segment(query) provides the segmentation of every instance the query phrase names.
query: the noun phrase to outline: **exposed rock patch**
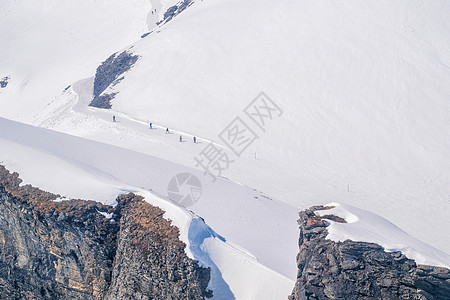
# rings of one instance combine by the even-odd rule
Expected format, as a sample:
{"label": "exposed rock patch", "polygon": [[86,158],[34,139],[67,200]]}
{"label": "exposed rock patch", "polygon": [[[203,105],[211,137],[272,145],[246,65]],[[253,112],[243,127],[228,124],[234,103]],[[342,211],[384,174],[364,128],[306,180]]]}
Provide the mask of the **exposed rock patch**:
{"label": "exposed rock patch", "polygon": [[324,218],[342,221],[339,217],[335,218],[330,215],[320,217],[314,212],[328,208],[317,206],[300,212],[298,222],[300,226],[299,253],[297,257],[298,273],[296,285],[289,299],[407,299],[450,299],[450,271],[445,268],[417,265],[414,261],[407,258],[400,252],[387,253],[380,245],[363,242],[356,242],[349,240],[342,242],[335,242],[327,239],[329,222]]}
{"label": "exposed rock patch", "polygon": [[[164,211],[147,203],[133,193],[117,197],[118,205],[114,208],[93,201],[73,200],[54,202],[58,196],[27,185],[19,186],[21,181],[16,173],[10,174],[4,167],[0,165],[0,299],[202,299],[212,293],[206,290],[211,270],[200,267],[197,262],[187,257],[184,250],[185,244],[179,240],[179,230],[163,217]],[[109,219],[98,212],[109,213],[113,216]]]}
{"label": "exposed rock patch", "polygon": [[97,68],[94,82],[93,99],[89,105],[95,107],[107,109],[112,107],[110,102],[117,93],[102,94],[111,85],[115,85],[125,77],[119,77],[131,68],[135,64],[139,57],[126,51],[124,51],[119,54],[115,53],[107,59]]}
{"label": "exposed rock patch", "polygon": [[157,22],[157,25],[164,24],[170,21],[171,19],[179,14],[191,5],[195,1],[191,0],[184,0],[182,1],[181,1],[176,5],[169,7],[165,13],[164,12],[163,18],[161,21]]}
{"label": "exposed rock patch", "polygon": [[147,32],[141,35],[141,38],[144,38],[151,34],[153,31],[149,31],[151,32]]}
{"label": "exposed rock patch", "polygon": [[6,88],[6,87],[8,84],[9,77],[7,76],[5,77],[3,77],[0,81],[0,88]]}

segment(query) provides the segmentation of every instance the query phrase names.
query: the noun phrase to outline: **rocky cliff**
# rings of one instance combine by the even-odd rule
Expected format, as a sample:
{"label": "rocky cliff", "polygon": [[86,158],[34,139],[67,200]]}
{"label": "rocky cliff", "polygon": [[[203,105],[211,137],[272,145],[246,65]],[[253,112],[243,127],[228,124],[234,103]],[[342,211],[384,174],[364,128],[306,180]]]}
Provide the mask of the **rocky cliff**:
{"label": "rocky cliff", "polygon": [[10,174],[4,167],[0,166],[0,299],[202,299],[212,294],[207,289],[211,270],[200,267],[197,262],[187,257],[184,250],[185,244],[179,240],[178,228],[171,225],[169,221],[163,218],[164,211],[145,202],[141,197],[131,194],[121,196],[117,198],[118,205],[114,208],[91,201],[78,200],[54,201],[58,196],[27,185],[19,186],[21,181],[16,173]]}
{"label": "rocky cliff", "polygon": [[196,261],[188,258],[185,253],[185,244],[178,239],[179,233],[178,228],[171,226],[169,221],[162,218],[164,211],[141,200],[137,201],[132,193],[121,197],[117,209],[121,215],[117,249],[113,265],[112,282],[105,299],[198,299],[202,299],[206,296],[212,296],[211,292],[206,290],[210,277],[210,269],[201,268]]}
{"label": "rocky cliff", "polygon": [[351,241],[337,242],[326,239],[329,223],[326,219],[345,223],[344,219],[332,215],[318,216],[314,211],[327,209],[328,207],[317,206],[300,212],[298,221],[300,228],[299,246],[300,250],[297,257],[298,273],[295,287],[289,299],[411,299],[450,299],[450,271],[446,268],[418,265],[399,252],[385,252],[383,248],[377,244]]}

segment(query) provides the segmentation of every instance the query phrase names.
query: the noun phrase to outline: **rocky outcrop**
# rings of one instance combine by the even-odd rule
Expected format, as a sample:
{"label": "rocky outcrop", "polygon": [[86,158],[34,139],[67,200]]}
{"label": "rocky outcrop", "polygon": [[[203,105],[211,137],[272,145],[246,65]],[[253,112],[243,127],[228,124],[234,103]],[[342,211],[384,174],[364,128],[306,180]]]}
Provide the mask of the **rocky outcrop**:
{"label": "rocky outcrop", "polygon": [[0,88],[6,88],[6,87],[8,84],[9,77],[7,76],[5,77],[3,77],[0,81]]}
{"label": "rocky outcrop", "polygon": [[164,24],[170,21],[171,19],[179,14],[191,5],[195,1],[191,0],[183,0],[181,1],[175,5],[168,8],[166,12],[164,13],[163,18],[161,21],[157,22],[157,26],[158,25]]}
{"label": "rocky outcrop", "polygon": [[[170,7],[164,12],[163,17],[161,20],[156,23],[156,25],[163,25],[170,21],[171,20],[176,16],[182,12],[187,8],[194,3],[194,0],[181,0],[181,1],[177,3],[177,4]],[[141,34],[141,38],[145,38],[153,32],[153,29],[152,31]],[[158,30],[156,30],[156,32],[161,32]]]}
{"label": "rocky outcrop", "polygon": [[124,73],[130,69],[135,64],[139,57],[126,51],[124,51],[119,54],[115,53],[107,59],[97,68],[94,81],[93,99],[89,105],[95,107],[107,109],[112,107],[110,102],[117,93],[102,94],[110,85],[114,85],[121,81],[124,77],[119,77]]}
{"label": "rocky outcrop", "polygon": [[92,201],[76,200],[54,201],[59,196],[28,186],[19,186],[20,180],[17,173],[10,174],[4,167],[0,166],[0,299],[202,299],[212,294],[207,289],[211,270],[200,267],[197,262],[187,257],[184,250],[185,244],[179,240],[178,228],[171,225],[169,221],[163,218],[164,211],[143,201],[141,197],[131,194],[121,196],[117,198],[118,205],[114,208]]}
{"label": "rocky outcrop", "polygon": [[297,257],[298,273],[295,287],[289,299],[413,299],[450,299],[450,271],[446,268],[418,265],[412,260],[408,259],[400,252],[386,253],[383,248],[377,244],[347,240],[343,242],[336,242],[326,239],[329,222],[325,219],[331,219],[338,222],[346,222],[341,218],[331,215],[319,217],[314,211],[328,209],[329,207],[316,206],[301,212],[298,221],[300,228],[299,246],[300,250]]}
{"label": "rocky outcrop", "polygon": [[145,202],[134,200],[135,195],[129,194],[122,197],[117,209],[121,211],[120,229],[117,249],[112,276],[113,280],[105,299],[129,299],[133,296],[137,299],[202,299],[206,296],[212,296],[211,291],[205,292],[210,278],[210,270],[199,267],[197,262],[188,258],[185,253],[185,244],[178,239],[179,233],[178,228],[170,226],[170,222],[162,218],[164,211]]}

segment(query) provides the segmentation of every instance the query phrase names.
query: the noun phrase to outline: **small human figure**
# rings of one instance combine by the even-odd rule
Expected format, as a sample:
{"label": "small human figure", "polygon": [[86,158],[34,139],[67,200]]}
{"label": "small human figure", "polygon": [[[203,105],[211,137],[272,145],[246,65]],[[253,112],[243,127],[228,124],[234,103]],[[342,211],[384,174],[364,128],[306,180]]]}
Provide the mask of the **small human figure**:
{"label": "small human figure", "polygon": [[181,143],[182,141],[182,135],[180,135],[179,140]]}
{"label": "small human figure", "polygon": [[193,140],[193,142],[196,143],[196,137],[194,135]]}
{"label": "small human figure", "polygon": [[152,128],[152,123],[150,121],[149,126],[151,130]]}
{"label": "small human figure", "polygon": [[168,134],[169,133],[169,129],[167,128],[166,127],[166,132],[164,133]]}
{"label": "small human figure", "polygon": [[116,122],[116,118],[114,114],[113,117],[113,122]]}

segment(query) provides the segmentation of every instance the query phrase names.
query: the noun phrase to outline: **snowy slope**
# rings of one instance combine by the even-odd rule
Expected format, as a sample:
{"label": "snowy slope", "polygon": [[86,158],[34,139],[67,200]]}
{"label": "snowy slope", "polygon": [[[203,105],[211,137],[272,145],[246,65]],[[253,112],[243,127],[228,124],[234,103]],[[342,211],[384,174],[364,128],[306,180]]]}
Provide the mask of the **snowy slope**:
{"label": "snowy slope", "polygon": [[49,0],[32,2],[7,0],[2,2],[0,16],[0,78],[10,76],[8,87],[0,90],[0,110],[2,116],[31,123],[33,118],[56,96],[65,88],[78,79],[86,77],[93,73],[100,62],[112,53],[138,39],[140,35],[148,30],[146,18],[153,6],[148,0],[114,1],[96,0],[79,1],[71,0],[65,1]]}
{"label": "snowy slope", "polygon": [[[258,131],[260,137],[224,175],[232,180],[254,187],[298,207],[306,207],[321,201],[336,201],[356,205],[382,215],[417,237],[449,253],[450,239],[441,237],[440,229],[449,227],[450,157],[449,153],[450,93],[450,25],[448,17],[450,8],[445,1],[378,1],[369,3],[358,1],[336,3],[325,1],[239,1],[220,0],[197,2],[158,31],[135,43],[132,51],[141,57],[124,79],[106,92],[119,92],[112,102],[114,110],[139,121],[158,124],[220,143],[218,135],[263,89],[285,113],[272,123],[265,133]],[[186,152],[186,148],[173,149],[171,145],[161,150],[161,157],[195,167],[194,157],[199,151]],[[54,125],[55,130],[67,131],[66,126]],[[432,223],[423,218],[423,212],[432,219]],[[90,133],[72,132],[89,137]],[[277,170],[275,176],[266,170]]]}
{"label": "snowy slope", "polygon": [[[111,203],[118,193],[135,190],[169,211],[190,246],[190,254],[213,267],[213,284],[223,298],[254,299],[279,299],[290,293],[295,278],[298,229],[296,224],[297,210],[332,201],[360,219],[344,228],[333,224],[331,237],[337,240],[348,237],[378,242],[388,250],[400,249],[419,261],[449,266],[450,239],[441,232],[450,226],[450,138],[450,67],[450,8],[445,1],[349,1],[337,3],[325,1],[211,0],[198,1],[171,21],[143,39],[138,36],[150,30],[166,8],[176,3],[170,1],[115,1],[113,5],[106,1],[68,2],[63,5],[56,1],[35,8],[20,1],[7,1],[0,23],[0,77],[11,76],[10,83],[0,91],[0,115],[77,136],[83,139],[27,126],[0,118],[0,160],[30,183],[68,197],[89,198]],[[262,90],[284,111],[263,132],[246,120],[260,137],[238,158],[217,136],[236,116],[245,117],[243,110]],[[113,52],[128,49],[141,57],[120,82],[105,92],[117,92],[111,111],[86,107],[91,100],[94,69]],[[170,178],[181,172],[189,172],[201,179],[203,190],[202,198],[188,209],[205,220],[212,229],[205,227],[193,214],[164,200]],[[235,160],[215,184],[197,168],[194,159],[211,141]],[[190,141],[194,135],[200,140],[196,145]],[[178,143],[180,133],[187,142]],[[155,129],[149,130],[148,122],[153,122]],[[112,115],[116,115],[118,122],[111,123]],[[173,134],[163,134],[167,126]],[[408,232],[409,236],[389,222]]]}
{"label": "snowy slope", "polygon": [[30,183],[43,189],[57,193],[66,198],[79,198],[96,200],[108,204],[114,204],[115,197],[120,193],[133,192],[143,195],[147,201],[160,207],[167,212],[166,217],[171,219],[181,232],[181,239],[189,245],[188,254],[208,266],[212,267],[213,277],[210,286],[216,293],[217,299],[230,299],[234,296],[238,299],[259,299],[268,295],[272,299],[285,298],[291,291],[295,279],[298,229],[296,225],[297,209],[277,201],[265,199],[261,193],[225,180],[219,180],[213,184],[204,184],[201,199],[190,208],[201,216],[214,230],[208,227],[190,211],[173,203],[164,196],[167,192],[167,186],[172,176],[186,171],[200,177],[202,172],[136,152],[35,127],[0,118],[0,163],[10,169],[18,172],[25,183]]}

